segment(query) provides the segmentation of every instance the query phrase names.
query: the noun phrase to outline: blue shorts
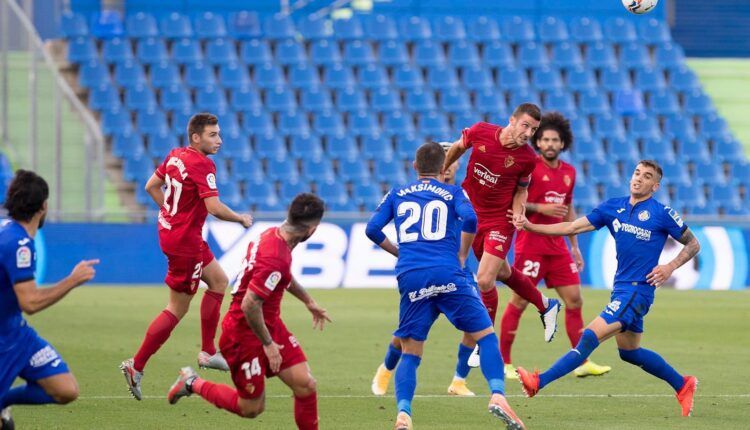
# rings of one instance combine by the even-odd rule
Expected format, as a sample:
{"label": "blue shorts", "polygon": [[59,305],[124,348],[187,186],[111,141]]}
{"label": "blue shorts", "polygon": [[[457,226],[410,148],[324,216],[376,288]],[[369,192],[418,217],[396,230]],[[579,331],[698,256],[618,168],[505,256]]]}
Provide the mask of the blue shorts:
{"label": "blue shorts", "polygon": [[394,335],[400,338],[409,338],[420,341],[425,341],[432,325],[441,313],[459,330],[470,333],[480,331],[493,326],[488,313],[473,285],[473,279],[468,279],[465,272],[457,271],[450,273],[441,272],[436,270],[415,270],[403,274],[398,277],[399,290],[401,294],[399,326]]}
{"label": "blue shorts", "polygon": [[621,332],[630,331],[636,333],[643,333],[643,320],[653,302],[654,298],[652,294],[645,294],[636,290],[614,290],[611,296],[610,302],[601,313],[600,316],[609,324],[620,322],[622,326]]}
{"label": "blue shorts", "polygon": [[0,399],[6,394],[17,377],[21,377],[28,382],[32,382],[52,376],[69,372],[68,366],[62,359],[56,350],[45,340],[29,327],[30,332],[25,335],[23,341],[19,342],[16,347],[6,351],[0,352]]}

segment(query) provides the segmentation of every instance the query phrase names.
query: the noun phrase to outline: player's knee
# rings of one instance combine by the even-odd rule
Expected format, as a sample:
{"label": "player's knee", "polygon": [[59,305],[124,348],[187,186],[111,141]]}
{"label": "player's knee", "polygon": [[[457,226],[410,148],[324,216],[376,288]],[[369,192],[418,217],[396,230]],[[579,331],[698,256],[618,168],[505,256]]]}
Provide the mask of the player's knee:
{"label": "player's knee", "polygon": [[245,418],[253,419],[257,417],[264,412],[265,406],[264,402],[260,402],[248,405],[241,407],[241,415]]}
{"label": "player's knee", "polygon": [[565,305],[567,309],[580,309],[583,305],[583,301],[582,296],[578,295],[577,297],[573,297],[566,300],[565,301]]}
{"label": "player's knee", "polygon": [[477,283],[481,291],[488,291],[495,287],[495,278],[490,275],[479,275],[477,281]]}
{"label": "player's knee", "polygon": [[496,279],[504,282],[506,280],[511,276],[511,267],[507,264],[502,264],[499,269],[496,276]]}
{"label": "player's knee", "polygon": [[629,363],[632,364],[637,364],[639,360],[638,359],[638,349],[631,350],[619,349],[618,348],[620,358],[624,361]]}
{"label": "player's knee", "polygon": [[214,279],[210,280],[207,284],[209,290],[215,292],[224,293],[228,287],[229,280],[226,275],[222,273],[222,274]]}
{"label": "player's knee", "polygon": [[309,377],[296,386],[294,387],[293,391],[295,396],[300,397],[306,397],[315,393],[317,388],[317,382],[315,378],[310,374]]}
{"label": "player's knee", "polygon": [[79,394],[79,389],[76,383],[72,383],[70,384],[66,384],[66,386],[62,387],[51,394],[50,394],[57,404],[61,404],[62,405],[70,403],[74,401],[78,398]]}
{"label": "player's knee", "polygon": [[513,306],[522,311],[525,310],[528,305],[529,302],[519,296],[515,294],[513,294],[510,299],[509,301]]}

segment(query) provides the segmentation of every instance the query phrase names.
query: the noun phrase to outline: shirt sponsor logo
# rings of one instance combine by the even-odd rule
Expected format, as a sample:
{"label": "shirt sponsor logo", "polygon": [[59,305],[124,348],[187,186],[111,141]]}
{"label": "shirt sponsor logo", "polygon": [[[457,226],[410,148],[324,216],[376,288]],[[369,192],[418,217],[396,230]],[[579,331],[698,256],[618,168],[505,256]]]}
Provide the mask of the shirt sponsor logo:
{"label": "shirt sponsor logo", "polygon": [[623,208],[621,208],[616,211],[618,214],[619,214],[625,211],[625,209]]}
{"label": "shirt sponsor logo", "polygon": [[494,241],[505,243],[508,239],[508,237],[507,236],[502,234],[498,231],[490,231],[489,234],[489,240]]}
{"label": "shirt sponsor logo", "polygon": [[498,183],[500,175],[494,173],[489,169],[483,165],[479,163],[475,163],[473,169],[475,179],[482,185],[492,188]]}
{"label": "shirt sponsor logo", "polygon": [[646,210],[642,210],[644,211],[639,212],[638,217],[639,220],[644,222],[650,219],[650,213]]}
{"label": "shirt sponsor logo", "polygon": [[209,188],[214,190],[217,189],[216,180],[216,178],[214,174],[213,173],[209,173],[206,178],[206,182],[207,182]]}
{"label": "shirt sponsor logo", "polygon": [[546,203],[563,204],[564,204],[567,194],[568,193],[560,193],[553,191],[549,191],[545,193],[544,199]]}
{"label": "shirt sponsor logo", "polygon": [[574,273],[579,273],[578,268],[576,264],[577,263],[570,263],[570,267],[571,273],[576,274]]}
{"label": "shirt sponsor logo", "polygon": [[56,360],[60,358],[57,352],[56,352],[49,344],[32,355],[29,362],[30,366],[36,368],[41,367]]}
{"label": "shirt sponsor logo", "polygon": [[265,287],[270,290],[273,291],[279,283],[281,279],[282,276],[280,272],[276,271],[271,273],[268,277],[265,282]]}
{"label": "shirt sponsor logo", "polygon": [[509,168],[514,165],[515,161],[513,156],[506,156],[504,164],[505,168]]}
{"label": "shirt sponsor logo", "polygon": [[170,158],[167,163],[167,167],[171,166],[175,166],[178,169],[183,180],[188,176],[185,165],[183,161],[177,157],[170,157]]}
{"label": "shirt sponsor logo", "polygon": [[17,249],[16,255],[17,268],[30,268],[32,261],[32,252],[28,246],[22,246]]}
{"label": "shirt sponsor logo", "polygon": [[408,293],[409,301],[414,302],[438,295],[439,294],[453,292],[457,290],[455,283],[450,283],[446,285],[432,285],[428,287],[419,289],[418,291],[413,291]]}
{"label": "shirt sponsor logo", "polygon": [[638,240],[649,241],[651,237],[652,231],[636,226],[626,223],[622,223],[617,219],[615,219],[612,224],[614,232],[617,233],[620,231],[631,234],[634,234]]}
{"label": "shirt sponsor logo", "polygon": [[24,238],[18,241],[18,245],[21,246],[25,245],[31,241],[31,239],[27,237],[28,238]]}
{"label": "shirt sponsor logo", "polygon": [[605,313],[612,316],[618,311],[622,303],[618,300],[614,300],[608,304],[605,310]]}
{"label": "shirt sponsor logo", "polygon": [[409,194],[417,192],[426,191],[432,192],[447,201],[453,200],[453,195],[447,190],[439,186],[433,184],[427,183],[420,183],[404,188],[400,189],[397,193],[398,197],[403,197]]}

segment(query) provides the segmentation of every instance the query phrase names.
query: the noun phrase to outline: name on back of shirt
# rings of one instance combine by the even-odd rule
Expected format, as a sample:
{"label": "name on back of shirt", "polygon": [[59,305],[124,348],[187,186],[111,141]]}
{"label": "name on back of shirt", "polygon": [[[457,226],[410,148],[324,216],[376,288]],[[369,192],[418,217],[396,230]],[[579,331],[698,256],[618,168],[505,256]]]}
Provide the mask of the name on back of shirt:
{"label": "name on back of shirt", "polygon": [[421,183],[419,184],[415,184],[405,188],[400,189],[397,193],[398,197],[403,197],[409,194],[424,191],[428,191],[433,193],[439,196],[445,200],[449,201],[453,199],[453,195],[447,190],[443,188],[430,183]]}
{"label": "name on back of shirt", "polygon": [[170,157],[170,158],[167,163],[167,166],[176,166],[178,169],[181,175],[183,180],[188,176],[185,165],[181,159],[177,157]]}

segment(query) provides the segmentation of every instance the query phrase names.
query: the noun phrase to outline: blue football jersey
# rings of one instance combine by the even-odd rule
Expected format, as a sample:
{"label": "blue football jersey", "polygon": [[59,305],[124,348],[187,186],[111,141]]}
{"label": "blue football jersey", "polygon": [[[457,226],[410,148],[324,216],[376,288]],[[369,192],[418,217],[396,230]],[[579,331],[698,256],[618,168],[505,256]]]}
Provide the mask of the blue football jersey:
{"label": "blue football jersey", "polygon": [[402,186],[395,187],[388,192],[368,223],[367,230],[368,237],[379,245],[384,239],[382,228],[394,219],[399,247],[399,257],[396,266],[396,271],[398,275],[412,270],[433,268],[437,267],[461,269],[458,258],[461,232],[476,233],[476,215],[467,196],[461,187],[442,183],[433,179],[420,179]]}
{"label": "blue football jersey", "polygon": [[[615,289],[640,286],[647,283],[646,277],[657,265],[668,235],[678,240],[688,227],[675,210],[658,202],[652,197],[633,206],[629,202],[629,196],[607,200],[586,216],[589,221],[596,229],[606,226],[615,240],[618,265],[614,281]],[[648,288],[645,292],[653,293],[653,288]]]}
{"label": "blue football jersey", "polygon": [[12,220],[4,220],[0,226],[0,352],[13,348],[23,337],[26,324],[13,287],[18,283],[34,279],[36,256],[34,241],[22,226]]}

